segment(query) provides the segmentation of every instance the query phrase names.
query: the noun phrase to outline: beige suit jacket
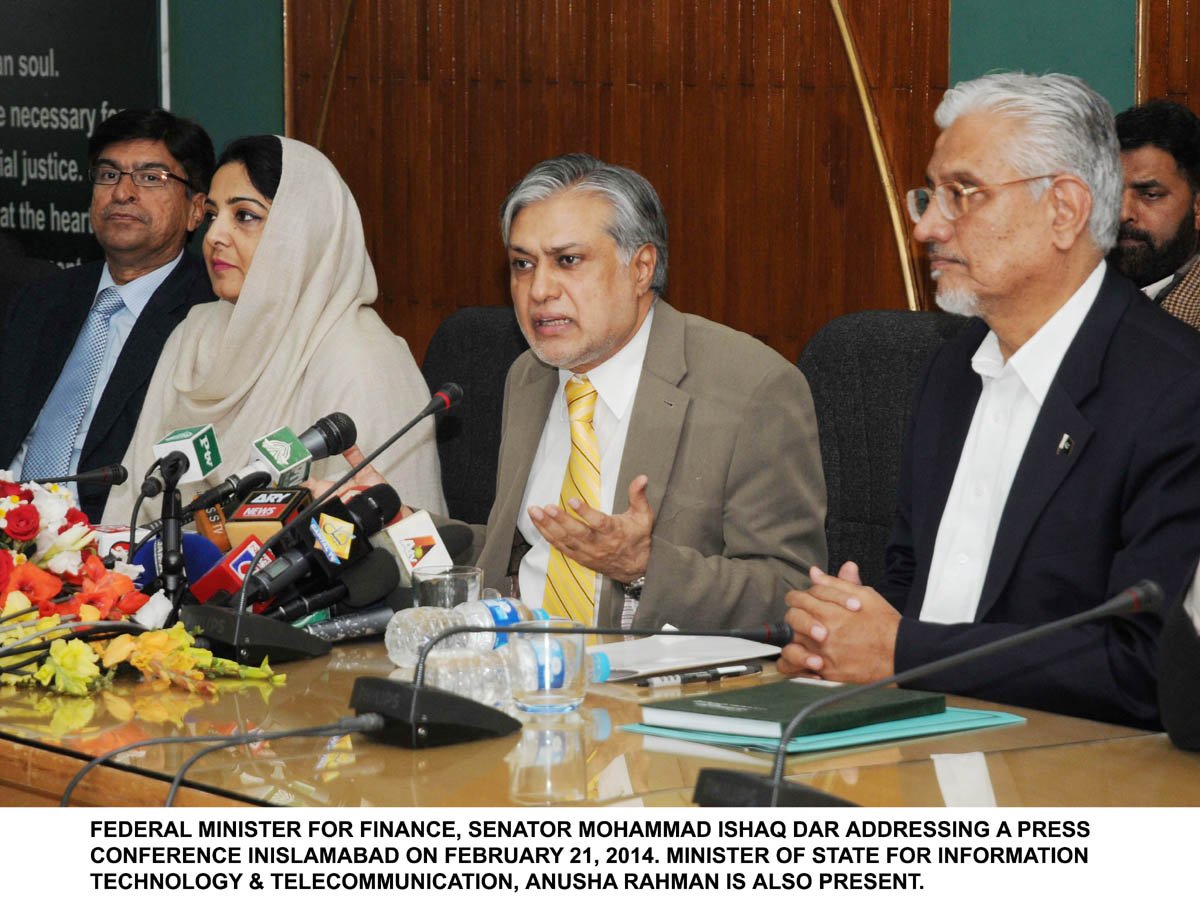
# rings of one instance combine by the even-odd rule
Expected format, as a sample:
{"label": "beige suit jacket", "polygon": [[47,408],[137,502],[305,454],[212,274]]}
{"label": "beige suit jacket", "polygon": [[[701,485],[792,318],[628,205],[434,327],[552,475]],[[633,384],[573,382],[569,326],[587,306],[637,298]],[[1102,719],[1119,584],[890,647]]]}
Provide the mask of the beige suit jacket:
{"label": "beige suit jacket", "polygon": [[[786,591],[805,585],[809,563],[825,564],[825,490],[813,403],[806,380],[795,366],[750,336],[696,316],[686,315],[659,300],[635,399],[613,503],[614,514],[628,509],[628,484],[640,473],[649,476],[647,495],[655,514],[651,553],[635,625],[657,627],[668,621],[682,628],[726,628],[782,619]],[[558,384],[558,372],[527,351],[512,365],[506,383],[496,495],[477,563],[485,569],[486,584],[504,589],[516,534],[516,523],[532,463]],[[602,583],[597,624],[617,625],[624,600],[621,585],[608,577]]]}

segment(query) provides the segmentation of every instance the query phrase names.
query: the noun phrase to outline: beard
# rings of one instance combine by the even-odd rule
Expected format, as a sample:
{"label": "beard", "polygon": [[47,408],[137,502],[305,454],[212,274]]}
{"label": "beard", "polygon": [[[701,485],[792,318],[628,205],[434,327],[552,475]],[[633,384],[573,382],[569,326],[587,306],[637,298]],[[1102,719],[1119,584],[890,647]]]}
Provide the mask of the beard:
{"label": "beard", "polygon": [[[1191,212],[1183,219],[1174,235],[1162,244],[1157,246],[1149,233],[1135,228],[1121,226],[1118,235],[1118,243],[1108,255],[1108,262],[1119,270],[1140,287],[1145,287],[1174,273],[1195,254],[1198,234]],[[1132,246],[1121,246],[1122,240],[1132,240],[1140,242]]]}
{"label": "beard", "polygon": [[983,316],[984,308],[976,294],[962,289],[952,288],[944,290],[938,288],[934,299],[938,307],[948,313],[969,317]]}

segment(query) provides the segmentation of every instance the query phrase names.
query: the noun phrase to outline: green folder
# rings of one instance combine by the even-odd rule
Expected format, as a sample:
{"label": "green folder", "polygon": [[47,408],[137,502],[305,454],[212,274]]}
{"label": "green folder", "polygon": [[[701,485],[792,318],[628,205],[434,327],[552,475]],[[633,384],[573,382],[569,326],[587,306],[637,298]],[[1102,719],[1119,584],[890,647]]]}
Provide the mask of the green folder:
{"label": "green folder", "polygon": [[[721,689],[692,696],[650,703],[643,706],[643,721],[646,725],[762,737],[779,737],[787,723],[804,708],[838,691],[828,686],[799,681],[784,680],[758,686],[725,690]],[[799,735],[820,733],[944,712],[945,695],[916,690],[885,688],[855,695],[820,710],[806,720],[795,733]]]}
{"label": "green folder", "polygon": [[[787,746],[788,754],[841,749],[868,744],[1023,723],[1025,719],[1021,716],[1005,712],[951,708],[940,713],[865,725],[836,731],[794,737]],[[645,724],[623,725],[625,731],[720,746],[776,752],[779,742],[778,737],[762,737],[662,727]]]}

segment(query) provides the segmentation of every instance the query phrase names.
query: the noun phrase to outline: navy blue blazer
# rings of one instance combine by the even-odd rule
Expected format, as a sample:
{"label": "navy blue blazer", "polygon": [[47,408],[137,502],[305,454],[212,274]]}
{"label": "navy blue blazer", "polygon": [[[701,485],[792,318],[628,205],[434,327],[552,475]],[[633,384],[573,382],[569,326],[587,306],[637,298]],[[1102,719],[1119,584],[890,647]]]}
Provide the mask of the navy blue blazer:
{"label": "navy blue blazer", "polygon": [[[982,384],[969,361],[989,329],[978,319],[934,354],[918,387],[899,482],[897,519],[887,551],[887,570],[880,591],[903,614],[896,644],[896,670],[904,670],[1094,606],[1145,577],[1161,583],[1171,604],[1185,587],[1200,548],[1200,334],[1150,303],[1133,284],[1110,268],[1096,300],[1066,354],[1039,413],[1003,511],[974,623],[940,624],[919,621],[938,528]],[[1137,615],[1081,626],[997,657],[919,680],[917,686],[1050,711],[1151,728],[1160,727],[1154,670],[1161,622],[1158,616]],[[1059,446],[1065,433],[1074,441],[1068,452]]]}
{"label": "navy blue blazer", "polygon": [[[0,459],[0,467],[7,467],[34,425],[72,349],[92,305],[104,264],[98,261],[73,268],[23,288],[11,302],[0,346],[0,364],[4,364],[0,393]],[[170,333],[195,304],[215,299],[202,259],[187,252],[150,299],[128,337],[101,398],[84,443],[78,469],[82,471],[119,462],[125,455],[160,353]],[[96,485],[80,485],[80,505],[94,523],[99,521],[110,489]]]}

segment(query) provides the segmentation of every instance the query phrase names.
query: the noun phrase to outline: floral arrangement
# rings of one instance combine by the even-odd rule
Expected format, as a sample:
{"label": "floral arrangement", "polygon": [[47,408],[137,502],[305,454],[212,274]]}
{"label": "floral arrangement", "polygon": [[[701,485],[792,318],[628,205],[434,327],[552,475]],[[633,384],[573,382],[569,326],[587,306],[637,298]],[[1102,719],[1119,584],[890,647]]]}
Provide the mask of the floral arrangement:
{"label": "floral arrangement", "polygon": [[83,695],[101,688],[123,668],[133,668],[156,688],[179,687],[205,696],[214,692],[213,678],[233,678],[282,683],[286,677],[274,674],[265,660],[260,668],[246,667],[198,648],[181,623],[170,629],[148,630],[130,620],[152,597],[136,590],[134,580],[140,569],[118,561],[110,570],[96,553],[94,530],[66,487],[13,482],[8,472],[0,472],[0,685],[38,685],[64,694]]}

